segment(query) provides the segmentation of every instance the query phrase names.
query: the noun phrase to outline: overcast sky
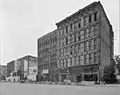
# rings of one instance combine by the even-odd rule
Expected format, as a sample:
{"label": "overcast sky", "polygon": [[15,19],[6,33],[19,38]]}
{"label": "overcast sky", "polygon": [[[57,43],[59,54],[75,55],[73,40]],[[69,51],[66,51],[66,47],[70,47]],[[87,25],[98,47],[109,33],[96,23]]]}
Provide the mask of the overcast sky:
{"label": "overcast sky", "polygon": [[[24,56],[28,54],[35,56],[37,56],[37,38],[42,36],[49,32],[50,32],[57,28],[56,27],[55,23],[58,22],[73,13],[74,13],[80,9],[91,3],[96,0],[0,0],[0,42],[1,64],[6,64],[6,63],[16,59]],[[119,35],[119,0],[100,0],[110,21],[110,22],[113,26],[113,28],[115,35],[115,54],[120,54],[120,50],[119,44],[120,46]]]}

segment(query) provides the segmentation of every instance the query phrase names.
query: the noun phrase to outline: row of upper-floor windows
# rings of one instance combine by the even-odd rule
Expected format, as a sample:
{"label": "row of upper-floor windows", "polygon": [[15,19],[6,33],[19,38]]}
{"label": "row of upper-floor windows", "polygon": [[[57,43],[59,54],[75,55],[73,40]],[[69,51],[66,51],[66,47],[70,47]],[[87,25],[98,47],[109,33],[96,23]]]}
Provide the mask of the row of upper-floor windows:
{"label": "row of upper-floor windows", "polygon": [[46,63],[39,65],[38,67],[40,70],[53,68],[57,68],[57,63],[55,62],[50,62],[50,64]]}
{"label": "row of upper-floor windows", "polygon": [[62,46],[70,44],[75,42],[84,40],[95,36],[98,36],[99,32],[98,27],[99,29],[98,24],[95,25],[90,27],[84,30],[73,33],[72,34],[59,39],[59,46]]}
{"label": "row of upper-floor windows", "polygon": [[98,20],[98,12],[94,12],[94,13],[84,17],[80,17],[82,18],[78,20],[73,23],[70,24],[66,26],[59,30],[59,37],[62,36],[67,35],[65,34],[69,34],[68,33],[81,28],[89,24]]}
{"label": "row of upper-floor windows", "polygon": [[55,36],[51,38],[44,41],[40,43],[38,42],[39,49],[40,48],[46,46],[50,44],[58,42],[57,41],[57,37]]}
{"label": "row of upper-floor windows", "polygon": [[45,61],[51,61],[56,60],[57,56],[56,52],[51,53],[50,55],[46,55],[42,56],[44,55],[38,57],[39,62],[42,61],[40,62]]}
{"label": "row of upper-floor windows", "polygon": [[42,63],[42,62],[46,61],[50,61],[50,56],[43,56],[38,58],[38,62]]}
{"label": "row of upper-floor windows", "polygon": [[29,67],[36,66],[37,66],[38,61],[34,62],[33,61],[29,61]]}
{"label": "row of upper-floor windows", "polygon": [[57,53],[55,52],[51,54],[50,57],[51,62],[52,60],[56,60],[57,56]]}
{"label": "row of upper-floor windows", "polygon": [[58,57],[62,57],[63,56],[76,54],[90,51],[90,50],[94,50],[99,48],[99,40],[100,39],[97,38],[93,39],[80,43],[70,46],[62,48],[58,50]]}
{"label": "row of upper-floor windows", "polygon": [[95,53],[90,54],[86,55],[83,55],[75,57],[69,58],[60,59],[57,64],[58,68],[69,67],[79,66],[84,65],[95,64],[99,63],[99,53],[97,52]]}
{"label": "row of upper-floor windows", "polygon": [[38,52],[38,57],[45,57],[52,56],[56,56],[56,51],[50,51],[52,52],[45,51],[42,51]]}

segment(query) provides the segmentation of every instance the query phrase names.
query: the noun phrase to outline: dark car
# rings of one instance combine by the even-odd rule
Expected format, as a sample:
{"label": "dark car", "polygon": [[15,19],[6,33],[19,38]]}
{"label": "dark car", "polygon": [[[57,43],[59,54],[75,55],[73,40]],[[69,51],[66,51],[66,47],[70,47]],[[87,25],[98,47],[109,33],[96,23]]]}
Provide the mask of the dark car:
{"label": "dark car", "polygon": [[25,80],[20,80],[20,83],[25,83]]}

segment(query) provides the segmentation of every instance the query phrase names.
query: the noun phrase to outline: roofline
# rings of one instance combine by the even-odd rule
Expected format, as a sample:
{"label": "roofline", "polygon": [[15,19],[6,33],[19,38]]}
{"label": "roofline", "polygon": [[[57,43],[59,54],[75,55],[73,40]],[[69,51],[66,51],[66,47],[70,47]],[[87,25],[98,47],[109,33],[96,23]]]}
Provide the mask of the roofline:
{"label": "roofline", "polygon": [[104,14],[105,14],[105,18],[106,18],[110,27],[112,27],[112,25],[111,25],[109,20],[103,7],[100,1],[96,2],[94,2],[90,4],[76,12],[62,20],[55,24],[58,25],[63,22],[67,20],[68,19],[72,18],[71,17],[76,15],[81,12],[82,14],[82,11],[93,5],[98,4],[100,5],[102,9]]}
{"label": "roofline", "polygon": [[93,5],[95,5],[99,3],[101,1],[95,2],[94,2],[88,5],[81,9],[80,9],[76,12],[62,20],[55,24],[57,25],[67,20],[68,19],[69,19],[73,16],[77,15],[78,13],[82,13],[82,11],[83,11],[89,7]]}
{"label": "roofline", "polygon": [[35,56],[29,55],[25,55],[27,56],[24,56],[20,58],[16,59],[17,60],[25,59],[27,57],[32,57],[37,59],[37,57]]}
{"label": "roofline", "polygon": [[42,39],[48,36],[49,35],[50,35],[58,30],[56,29],[51,32],[47,33],[44,35],[38,38],[37,41]]}
{"label": "roofline", "polygon": [[103,6],[99,0],[99,3],[102,9],[106,19],[110,27],[112,27],[111,23],[110,22],[104,9]]}

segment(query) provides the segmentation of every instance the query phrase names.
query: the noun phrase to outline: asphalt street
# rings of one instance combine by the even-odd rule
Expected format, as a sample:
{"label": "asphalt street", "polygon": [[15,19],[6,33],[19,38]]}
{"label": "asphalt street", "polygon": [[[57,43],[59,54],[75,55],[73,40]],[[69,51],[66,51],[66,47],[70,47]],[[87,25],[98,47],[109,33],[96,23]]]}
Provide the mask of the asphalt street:
{"label": "asphalt street", "polygon": [[33,84],[17,83],[0,83],[0,95],[120,95],[120,86],[77,86],[61,85],[56,85],[40,84]]}

